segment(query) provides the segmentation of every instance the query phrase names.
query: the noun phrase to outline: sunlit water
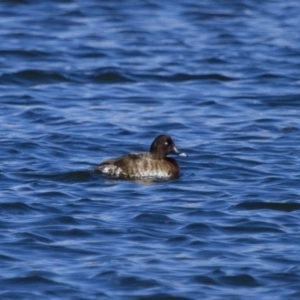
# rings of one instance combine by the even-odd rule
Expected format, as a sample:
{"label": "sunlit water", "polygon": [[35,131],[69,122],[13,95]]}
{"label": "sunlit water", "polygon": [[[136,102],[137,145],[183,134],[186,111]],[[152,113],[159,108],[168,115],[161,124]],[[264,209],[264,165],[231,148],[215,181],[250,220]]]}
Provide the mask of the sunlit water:
{"label": "sunlit water", "polygon": [[[299,133],[300,125],[300,1],[167,1],[65,1],[2,1],[0,8],[1,25],[0,62],[1,179],[0,220],[0,299],[196,299],[300,299],[300,224],[299,177],[300,153]],[[117,180],[93,174],[92,169],[101,161],[130,152],[148,151],[153,138],[162,133],[170,134],[180,150],[190,156],[176,158],[181,167],[181,178],[169,181],[145,182]]]}

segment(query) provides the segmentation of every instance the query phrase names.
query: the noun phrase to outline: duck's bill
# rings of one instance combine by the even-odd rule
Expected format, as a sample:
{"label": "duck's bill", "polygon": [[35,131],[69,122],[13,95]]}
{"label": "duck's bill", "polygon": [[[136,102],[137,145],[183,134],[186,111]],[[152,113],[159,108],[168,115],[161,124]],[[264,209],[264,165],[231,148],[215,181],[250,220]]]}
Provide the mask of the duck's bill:
{"label": "duck's bill", "polygon": [[173,153],[174,153],[180,156],[187,157],[187,154],[183,152],[180,152],[174,145],[173,148]]}

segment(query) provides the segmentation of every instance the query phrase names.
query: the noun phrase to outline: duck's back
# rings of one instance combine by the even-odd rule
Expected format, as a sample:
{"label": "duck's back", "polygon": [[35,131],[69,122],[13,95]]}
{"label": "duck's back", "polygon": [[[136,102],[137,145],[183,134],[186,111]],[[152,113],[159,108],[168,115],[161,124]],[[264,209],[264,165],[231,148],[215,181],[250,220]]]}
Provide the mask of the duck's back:
{"label": "duck's back", "polygon": [[118,158],[108,160],[100,164],[95,170],[95,172],[99,172],[105,174],[116,177],[139,178],[155,177],[158,178],[173,178],[179,176],[179,166],[173,158],[166,157],[162,158],[157,157],[155,154],[146,152],[144,153],[136,153],[128,154]]}

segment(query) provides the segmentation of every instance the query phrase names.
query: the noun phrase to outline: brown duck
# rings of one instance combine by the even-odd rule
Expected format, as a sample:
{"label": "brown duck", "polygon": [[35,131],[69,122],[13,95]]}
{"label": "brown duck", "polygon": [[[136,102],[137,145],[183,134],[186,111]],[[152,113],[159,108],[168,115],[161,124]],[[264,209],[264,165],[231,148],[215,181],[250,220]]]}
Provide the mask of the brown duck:
{"label": "brown duck", "polygon": [[158,135],[150,146],[150,152],[132,153],[116,158],[110,159],[99,164],[94,170],[94,172],[108,175],[113,177],[128,178],[153,178],[162,179],[175,178],[179,176],[180,169],[175,159],[166,156],[171,153],[186,157],[186,154],[179,151],[176,147],[170,136],[166,135]]}

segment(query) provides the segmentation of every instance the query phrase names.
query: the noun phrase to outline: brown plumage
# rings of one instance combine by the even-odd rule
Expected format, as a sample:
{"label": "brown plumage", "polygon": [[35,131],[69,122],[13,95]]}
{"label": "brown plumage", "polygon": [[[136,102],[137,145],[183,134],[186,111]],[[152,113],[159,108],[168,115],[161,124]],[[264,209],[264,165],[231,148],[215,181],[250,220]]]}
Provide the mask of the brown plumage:
{"label": "brown plumage", "polygon": [[150,152],[136,153],[128,154],[118,158],[110,159],[99,164],[94,170],[95,172],[105,174],[113,177],[134,178],[173,178],[179,176],[179,167],[175,159],[166,156],[171,153],[186,156],[184,153],[180,153],[176,147],[170,136],[164,135],[159,135],[153,142],[150,148]]}

